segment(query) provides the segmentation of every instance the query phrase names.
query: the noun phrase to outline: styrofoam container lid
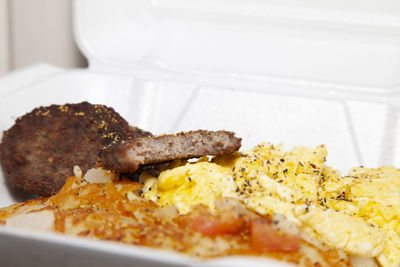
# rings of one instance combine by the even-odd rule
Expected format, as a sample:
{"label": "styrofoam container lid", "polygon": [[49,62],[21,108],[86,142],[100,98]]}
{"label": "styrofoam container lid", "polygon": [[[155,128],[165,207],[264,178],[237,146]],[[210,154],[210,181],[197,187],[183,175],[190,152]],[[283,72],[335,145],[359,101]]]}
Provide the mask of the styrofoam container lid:
{"label": "styrofoam container lid", "polygon": [[309,0],[298,1],[294,0],[167,0],[117,0],[112,2],[105,0],[75,1],[75,30],[77,42],[88,59],[92,69],[109,69],[114,68],[131,73],[151,69],[165,70],[176,72],[216,75],[228,74],[241,76],[274,77],[338,84],[357,87],[367,87],[385,91],[397,89],[400,79],[398,75],[400,55],[399,45],[400,5],[399,1],[353,0],[331,0],[327,1]]}

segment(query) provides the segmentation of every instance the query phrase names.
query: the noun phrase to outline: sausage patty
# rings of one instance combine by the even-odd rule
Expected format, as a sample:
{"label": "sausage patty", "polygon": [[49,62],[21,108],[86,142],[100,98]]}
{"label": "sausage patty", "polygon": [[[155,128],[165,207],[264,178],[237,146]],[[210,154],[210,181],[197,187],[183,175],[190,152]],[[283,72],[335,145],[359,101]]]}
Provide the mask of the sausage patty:
{"label": "sausage patty", "polygon": [[78,165],[84,172],[91,168],[96,167],[97,156],[101,148],[132,138],[152,135],[134,127],[130,128],[129,124],[112,108],[101,105],[93,105],[86,102],[76,104],[54,105],[46,107],[40,107],[17,119],[14,125],[4,133],[0,147],[0,161],[4,175],[13,188],[20,188],[28,192],[44,196],[49,196],[57,193],[64,184],[67,177],[73,175],[73,166]]}
{"label": "sausage patty", "polygon": [[140,166],[150,164],[164,162],[176,159],[182,159],[200,157],[206,155],[219,155],[233,152],[238,150],[241,145],[241,139],[236,137],[233,132],[223,131],[215,131],[197,130],[199,131],[183,132],[171,135],[163,135],[152,137],[139,138],[122,143],[111,145],[100,152],[100,164],[107,169],[114,170],[120,172],[136,171]]}

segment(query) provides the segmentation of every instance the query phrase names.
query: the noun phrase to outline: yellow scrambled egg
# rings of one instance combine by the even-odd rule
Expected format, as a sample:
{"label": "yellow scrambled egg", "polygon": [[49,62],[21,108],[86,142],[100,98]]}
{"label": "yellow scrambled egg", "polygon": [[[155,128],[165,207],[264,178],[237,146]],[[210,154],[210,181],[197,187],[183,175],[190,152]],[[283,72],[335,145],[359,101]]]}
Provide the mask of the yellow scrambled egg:
{"label": "yellow scrambled egg", "polygon": [[383,266],[393,266],[398,267],[400,263],[400,170],[393,167],[383,167],[376,169],[370,169],[358,167],[351,170],[348,175],[336,180],[332,180],[327,183],[327,193],[332,199],[330,206],[353,216],[362,218],[368,223],[385,231],[385,242],[383,250],[377,257],[378,262]]}
{"label": "yellow scrambled egg", "polygon": [[143,195],[162,206],[175,204],[181,213],[187,213],[193,205],[204,204],[214,209],[214,200],[224,197],[239,199],[250,209],[264,215],[282,214],[303,230],[304,238],[322,247],[341,249],[351,255],[375,257],[381,266],[400,266],[400,170],[392,167],[383,167],[378,169],[354,168],[347,176],[341,177],[339,173],[325,164],[327,153],[326,147],[322,145],[312,149],[297,146],[291,151],[284,151],[281,146],[264,143],[249,151],[218,157],[211,160],[203,159],[195,163],[183,162],[161,173],[157,179],[148,175],[141,175],[145,184]]}
{"label": "yellow scrambled egg", "polygon": [[151,199],[161,205],[166,206],[172,204],[176,206],[181,213],[186,213],[190,211],[191,206],[199,204],[204,204],[214,209],[214,203],[216,199],[223,198],[236,197],[235,189],[236,187],[232,178],[232,174],[229,168],[220,166],[214,163],[206,162],[199,162],[195,164],[189,163],[183,166],[176,167],[162,172],[156,180],[154,177],[147,177],[145,184],[145,195],[147,199]]}

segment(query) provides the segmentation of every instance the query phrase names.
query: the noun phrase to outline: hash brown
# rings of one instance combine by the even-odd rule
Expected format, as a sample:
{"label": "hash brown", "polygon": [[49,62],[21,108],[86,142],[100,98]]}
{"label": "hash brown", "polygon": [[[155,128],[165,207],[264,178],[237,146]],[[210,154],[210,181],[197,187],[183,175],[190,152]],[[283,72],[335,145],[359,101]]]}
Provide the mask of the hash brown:
{"label": "hash brown", "polygon": [[[59,193],[49,198],[36,199],[16,204],[0,209],[0,223],[9,227],[21,227],[25,219],[34,217],[49,226],[49,230],[74,236],[100,239],[175,251],[187,254],[197,258],[205,258],[221,256],[236,255],[266,256],[296,264],[300,266],[331,266],[339,267],[352,266],[348,255],[339,250],[320,250],[303,240],[299,240],[298,248],[288,250],[280,244],[278,249],[260,250],[254,242],[253,223],[261,221],[267,223],[273,237],[280,233],[279,229],[284,222],[277,223],[248,210],[239,202],[232,199],[221,199],[218,204],[217,212],[212,212],[204,206],[197,206],[188,214],[180,215],[174,206],[159,208],[154,202],[145,200],[138,195],[143,185],[129,180],[111,181],[104,183],[87,183],[84,179],[76,177],[69,177]],[[206,229],[215,223],[219,224],[216,231],[211,232]]]}

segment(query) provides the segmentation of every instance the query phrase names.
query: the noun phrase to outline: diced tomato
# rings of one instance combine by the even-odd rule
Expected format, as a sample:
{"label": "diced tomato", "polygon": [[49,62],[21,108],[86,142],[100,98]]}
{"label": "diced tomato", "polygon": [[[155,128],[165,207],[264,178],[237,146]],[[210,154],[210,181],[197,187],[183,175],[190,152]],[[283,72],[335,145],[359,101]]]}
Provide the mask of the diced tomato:
{"label": "diced tomato", "polygon": [[191,222],[190,226],[193,230],[201,233],[205,235],[209,235],[214,236],[212,235],[229,234],[233,234],[237,233],[241,231],[245,224],[244,220],[241,218],[233,218],[230,220],[222,220],[209,216],[201,215],[194,218]]}
{"label": "diced tomato", "polygon": [[216,235],[218,232],[218,228],[219,222],[214,219],[208,219],[203,216],[199,216],[194,219],[193,220],[190,225],[192,229],[205,235]]}
{"label": "diced tomato", "polygon": [[262,218],[252,219],[250,223],[251,239],[251,248],[256,251],[263,252],[293,252],[299,250],[299,245],[300,237],[298,236],[282,234],[278,233],[272,226],[270,221]]}

